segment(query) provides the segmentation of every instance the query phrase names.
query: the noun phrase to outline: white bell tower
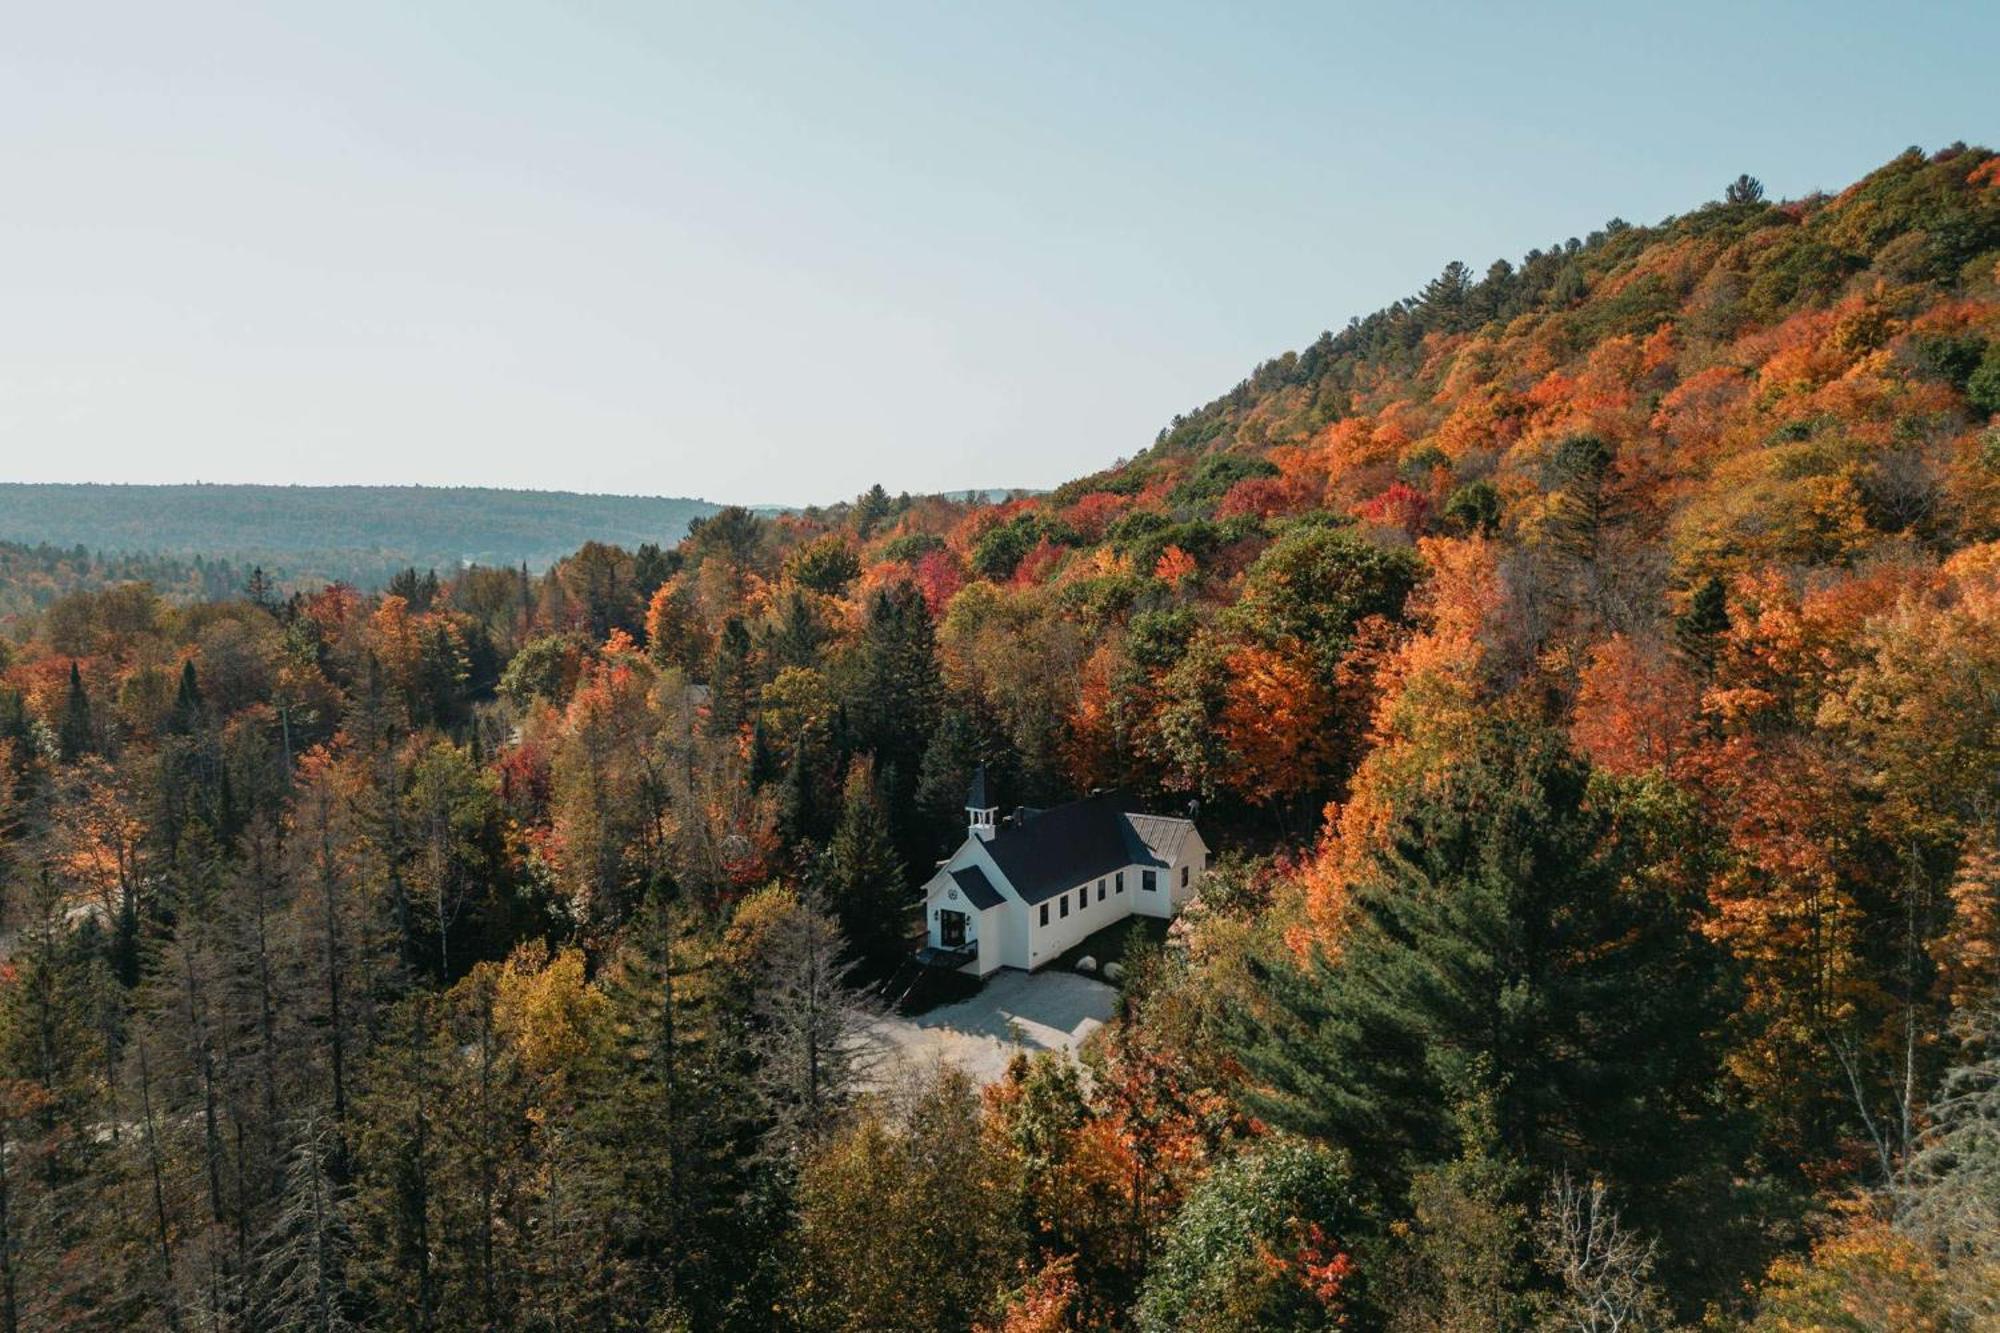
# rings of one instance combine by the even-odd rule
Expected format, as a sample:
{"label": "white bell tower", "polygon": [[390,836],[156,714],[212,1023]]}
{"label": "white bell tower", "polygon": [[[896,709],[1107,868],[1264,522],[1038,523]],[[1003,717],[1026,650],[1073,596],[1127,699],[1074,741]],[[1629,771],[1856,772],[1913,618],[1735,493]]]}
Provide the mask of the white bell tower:
{"label": "white bell tower", "polygon": [[967,798],[968,831],[970,835],[985,840],[991,839],[996,831],[998,808],[989,801],[986,768],[982,763],[976,769],[971,782]]}

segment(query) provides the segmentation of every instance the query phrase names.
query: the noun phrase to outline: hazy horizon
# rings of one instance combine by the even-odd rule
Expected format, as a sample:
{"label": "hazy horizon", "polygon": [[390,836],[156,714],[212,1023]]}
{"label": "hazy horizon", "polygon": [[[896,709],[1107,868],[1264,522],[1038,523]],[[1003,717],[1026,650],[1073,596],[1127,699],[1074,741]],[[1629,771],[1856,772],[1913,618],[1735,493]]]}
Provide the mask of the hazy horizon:
{"label": "hazy horizon", "polygon": [[900,6],[853,18],[813,8],[695,8],[591,18],[509,6],[413,13],[365,4],[338,9],[45,7],[20,14],[0,62],[0,159],[13,189],[0,229],[0,478],[20,481],[491,486],[771,504],[829,503],[878,480],[894,492],[1047,487],[1142,450],[1172,416],[1230,388],[1258,362],[1411,292],[1454,257],[1476,267],[1583,233],[1615,215],[1646,223],[1713,198],[1739,170],[1760,175],[1774,198],[1841,186],[1904,148],[1994,137],[1984,54],[2000,36],[2000,11],[1966,4],[1884,14],[1853,6],[1693,7],[1658,21],[1574,6],[1525,26],[1504,16],[1266,10],[1248,18],[1181,7],[945,14]]}
{"label": "hazy horizon", "polygon": [[[0,487],[105,487],[143,489],[203,488],[332,490],[337,489],[398,490],[480,490],[600,499],[643,499],[696,500],[757,510],[795,510],[838,504],[855,498],[850,495],[779,500],[631,490],[595,490],[566,486],[497,486],[480,482],[390,482],[350,481],[272,482],[213,480],[199,477],[178,481],[97,480],[60,477],[23,481],[0,476]],[[919,493],[955,498],[971,494],[994,494],[1009,491],[1043,495],[1050,488],[1016,487],[946,487]],[[892,495],[903,489],[884,484]]]}

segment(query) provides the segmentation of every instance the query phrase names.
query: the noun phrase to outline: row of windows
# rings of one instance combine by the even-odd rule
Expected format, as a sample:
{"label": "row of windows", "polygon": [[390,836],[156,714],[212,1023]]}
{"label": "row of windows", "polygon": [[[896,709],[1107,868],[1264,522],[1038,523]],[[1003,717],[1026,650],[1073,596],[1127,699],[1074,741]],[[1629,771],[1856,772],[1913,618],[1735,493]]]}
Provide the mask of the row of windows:
{"label": "row of windows", "polygon": [[[1141,891],[1156,892],[1158,888],[1157,871],[1149,869],[1141,871]],[[1071,895],[1067,890],[1054,901],[1060,918],[1067,918],[1071,911]],[[1091,888],[1086,885],[1075,890],[1076,906],[1079,911],[1089,904]],[[1125,874],[1120,870],[1110,877],[1115,893],[1122,894],[1125,890]],[[1107,880],[1101,877],[1096,883],[1096,899],[1101,903],[1107,899]],[[1051,903],[1045,902],[1040,905],[1039,922],[1041,926],[1049,926]],[[1181,881],[1184,886],[1188,881],[1188,868],[1184,865],[1181,869]]]}

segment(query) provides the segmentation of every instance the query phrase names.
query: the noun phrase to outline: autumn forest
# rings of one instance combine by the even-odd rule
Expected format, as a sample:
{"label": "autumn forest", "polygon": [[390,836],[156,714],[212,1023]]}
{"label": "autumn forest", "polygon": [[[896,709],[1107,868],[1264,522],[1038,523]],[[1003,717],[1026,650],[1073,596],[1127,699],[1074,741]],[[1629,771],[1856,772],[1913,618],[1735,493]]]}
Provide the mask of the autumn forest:
{"label": "autumn forest", "polygon": [[[1453,262],[1417,294],[1265,363],[1129,459],[1040,495],[962,500],[875,489],[827,508],[703,513],[678,544],[589,542],[549,566],[409,567],[378,586],[276,577],[235,564],[8,546],[0,563],[0,1330],[1233,1330],[2000,1329],[2000,156],[1962,145],[1906,152],[1838,194],[1775,202],[1750,177],[1656,225],[1616,221],[1481,270]],[[870,1072],[862,1021],[907,998],[921,884],[963,835],[966,784],[981,764],[1011,807],[1119,787],[1199,818],[1217,859],[1190,910],[1126,954],[1115,1018],[1072,1059],[1024,1054],[991,1084],[949,1066],[889,1081]]]}

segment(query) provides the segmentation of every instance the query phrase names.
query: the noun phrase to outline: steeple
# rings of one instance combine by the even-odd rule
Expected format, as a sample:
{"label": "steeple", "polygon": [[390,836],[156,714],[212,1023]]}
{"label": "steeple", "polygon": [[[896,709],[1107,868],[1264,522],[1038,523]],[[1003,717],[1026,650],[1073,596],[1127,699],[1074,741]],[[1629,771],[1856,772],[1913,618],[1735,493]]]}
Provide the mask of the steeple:
{"label": "steeple", "polygon": [[966,804],[969,834],[984,840],[989,839],[995,834],[998,808],[989,801],[986,767],[982,763],[976,769],[970,784]]}

